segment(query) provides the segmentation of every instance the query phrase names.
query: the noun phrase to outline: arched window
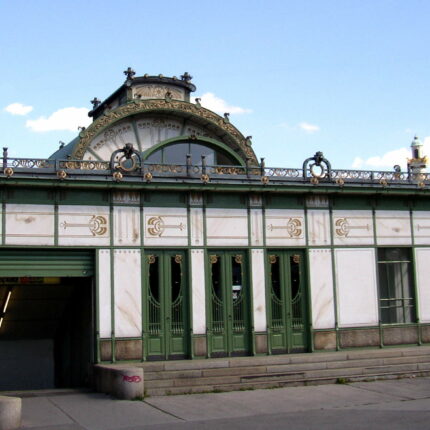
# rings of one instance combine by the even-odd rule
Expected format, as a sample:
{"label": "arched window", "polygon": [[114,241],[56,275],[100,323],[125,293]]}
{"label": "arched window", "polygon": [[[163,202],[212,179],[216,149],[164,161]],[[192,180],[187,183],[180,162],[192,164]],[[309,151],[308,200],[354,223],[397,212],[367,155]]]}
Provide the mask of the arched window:
{"label": "arched window", "polygon": [[155,147],[150,149],[143,154],[143,158],[147,163],[168,164],[185,164],[187,155],[191,155],[191,163],[197,165],[202,163],[202,156],[205,156],[207,165],[242,165],[243,163],[237,154],[233,153],[230,149],[221,147],[222,144],[214,144],[210,142],[203,141],[199,139],[198,141],[182,140],[177,140],[173,142],[163,142]]}

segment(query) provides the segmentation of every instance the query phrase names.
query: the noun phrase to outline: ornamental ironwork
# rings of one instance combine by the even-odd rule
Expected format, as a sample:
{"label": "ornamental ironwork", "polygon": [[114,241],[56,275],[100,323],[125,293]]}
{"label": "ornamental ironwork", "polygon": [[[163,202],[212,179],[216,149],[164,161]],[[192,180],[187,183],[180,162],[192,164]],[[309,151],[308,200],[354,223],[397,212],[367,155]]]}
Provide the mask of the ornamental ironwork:
{"label": "ornamental ironwork", "polygon": [[317,151],[314,156],[309,158],[304,161],[302,171],[303,169],[303,178],[307,178],[309,173],[313,178],[319,180],[313,182],[314,184],[318,183],[320,179],[327,178],[331,178],[331,166],[330,162],[326,159],[321,151]]}
{"label": "ornamental ironwork", "polygon": [[140,169],[142,160],[139,152],[134,149],[132,143],[127,143],[124,147],[113,152],[111,156],[110,162],[110,166],[111,170],[116,170],[128,173],[133,172]]}
{"label": "ornamental ironwork", "polygon": [[246,183],[263,186],[272,187],[280,185],[312,185],[316,187],[323,182],[325,186],[342,187],[355,187],[367,184],[373,187],[410,187],[425,192],[430,184],[430,173],[420,172],[416,173],[409,171],[403,172],[396,168],[392,171],[333,170],[321,153],[305,160],[304,169],[266,167],[263,158],[259,166],[251,166],[248,161],[245,166],[207,165],[205,163],[193,164],[190,157],[185,159],[183,164],[146,163],[142,158],[139,152],[133,148],[132,144],[127,144],[113,153],[110,161],[69,159],[47,159],[13,158],[8,157],[6,148],[4,148],[1,169],[5,177],[28,176],[32,178],[47,177],[57,178],[66,182],[79,178],[89,180],[112,179],[117,182],[128,180],[152,183],[158,180],[187,181],[202,183]]}

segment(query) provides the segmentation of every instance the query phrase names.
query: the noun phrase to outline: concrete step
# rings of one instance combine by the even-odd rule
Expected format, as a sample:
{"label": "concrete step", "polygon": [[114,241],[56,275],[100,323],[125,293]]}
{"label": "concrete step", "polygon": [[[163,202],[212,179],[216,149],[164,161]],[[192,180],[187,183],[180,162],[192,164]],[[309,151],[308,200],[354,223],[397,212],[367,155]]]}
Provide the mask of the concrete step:
{"label": "concrete step", "polygon": [[222,375],[215,375],[211,377],[197,376],[188,376],[183,375],[179,378],[175,377],[169,377],[164,374],[164,378],[145,380],[145,387],[171,387],[222,384],[228,384],[238,382],[268,381],[300,379],[307,378],[312,379],[316,378],[347,377],[357,375],[396,373],[403,372],[407,373],[430,369],[430,362],[424,363],[393,364],[389,365],[345,368],[317,369],[301,371],[286,371],[277,373],[261,372],[257,373],[245,372],[237,372],[234,376]]}
{"label": "concrete step", "polygon": [[148,395],[159,395],[240,390],[334,383],[338,381],[357,381],[430,375],[430,347],[416,347],[412,348],[394,348],[382,350],[373,350],[275,356],[219,359],[149,363],[143,363],[145,374],[145,390]]}
{"label": "concrete step", "polygon": [[193,370],[161,371],[152,372],[145,371],[145,381],[148,383],[153,380],[180,379],[215,377],[225,377],[239,375],[243,376],[248,375],[253,375],[306,372],[309,371],[321,371],[327,369],[339,369],[362,368],[367,367],[371,368],[392,365],[397,365],[415,363],[426,363],[430,362],[430,356],[424,355],[422,356],[394,357],[386,358],[356,359],[352,360],[310,363],[294,364],[287,364],[252,366],[235,367],[205,368]]}
{"label": "concrete step", "polygon": [[239,367],[244,367],[266,365],[297,364],[367,359],[386,358],[417,356],[430,356],[430,346],[420,346],[422,347],[398,348],[368,349],[356,351],[318,352],[310,354],[309,353],[291,354],[267,356],[245,357],[224,358],[197,360],[162,361],[152,362],[147,362],[131,365],[135,366],[142,366],[146,372],[210,369],[218,368]]}
{"label": "concrete step", "polygon": [[227,383],[223,384],[219,383],[196,385],[192,385],[146,388],[146,395],[155,396],[212,392],[242,391],[258,389],[278,388],[292,386],[301,386],[357,382],[388,379],[410,378],[422,376],[430,376],[430,368],[426,370],[390,372],[388,373],[379,373],[357,374],[352,373],[347,375],[341,376],[309,377],[309,376],[293,378],[284,378],[280,377],[275,380],[270,380],[248,381],[242,380],[238,383]]}

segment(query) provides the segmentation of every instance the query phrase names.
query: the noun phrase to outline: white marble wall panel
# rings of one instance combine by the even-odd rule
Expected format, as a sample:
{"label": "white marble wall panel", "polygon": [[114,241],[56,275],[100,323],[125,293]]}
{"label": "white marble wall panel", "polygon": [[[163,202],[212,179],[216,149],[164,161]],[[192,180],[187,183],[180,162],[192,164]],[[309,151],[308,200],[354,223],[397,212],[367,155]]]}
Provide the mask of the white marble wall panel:
{"label": "white marble wall panel", "polygon": [[191,244],[193,246],[204,246],[203,220],[203,208],[190,208],[190,222]]}
{"label": "white marble wall panel", "polygon": [[98,302],[99,330],[101,338],[110,338],[112,330],[111,307],[111,254],[110,256],[111,251],[107,249],[98,250],[98,266],[97,270],[98,288]]}
{"label": "white marble wall panel", "polygon": [[119,207],[114,207],[113,213],[114,227],[114,246],[136,246],[140,244],[140,207],[131,207],[121,206]]}
{"label": "white marble wall panel", "polygon": [[136,121],[136,125],[139,138],[142,145],[142,150],[145,150],[165,140],[181,135],[182,126],[183,126],[182,122],[171,118],[162,119],[154,117],[148,117],[146,116]]}
{"label": "white marble wall panel", "polygon": [[420,245],[430,245],[430,211],[414,211],[413,214],[413,224],[414,236],[415,244]]}
{"label": "white marble wall panel", "polygon": [[251,246],[264,246],[263,235],[263,217],[261,209],[250,209],[250,216],[249,223],[250,221],[251,241]]}
{"label": "white marble wall panel", "polygon": [[417,286],[417,292],[418,296],[417,300],[418,304],[418,316],[421,323],[430,323],[430,252],[430,248],[415,248],[415,255],[416,276]]}
{"label": "white marble wall panel", "polygon": [[411,228],[409,211],[376,211],[375,215],[376,221],[376,240],[378,245],[411,245]]}
{"label": "white marble wall panel", "polygon": [[58,241],[59,245],[108,246],[110,243],[109,207],[101,206],[80,206],[64,205],[59,207],[58,212]]}
{"label": "white marble wall panel", "polygon": [[304,211],[300,210],[278,209],[267,209],[265,218],[266,224],[265,228],[266,232],[266,242],[267,246],[304,246],[306,242],[305,235],[306,235]]}
{"label": "white marble wall panel", "polygon": [[140,250],[133,249],[133,250],[122,249],[118,250],[114,250],[114,271],[115,323],[115,337],[137,337],[141,336],[142,326],[141,265],[141,254]]}
{"label": "white marble wall panel", "polygon": [[372,211],[366,210],[335,210],[333,213],[333,229],[334,245],[374,245],[374,236]]}
{"label": "white marble wall panel", "polygon": [[207,246],[248,246],[248,221],[247,210],[243,209],[206,209],[206,216]]}
{"label": "white marble wall panel", "polygon": [[[109,161],[112,153],[113,152],[118,149],[122,149],[127,142],[133,144],[134,148],[138,149],[138,145],[132,123],[129,121],[122,121],[112,126],[94,138],[90,145],[90,149],[102,160]],[[96,159],[90,152],[86,152],[85,159]]]}
{"label": "white marble wall panel", "polygon": [[192,303],[192,316],[193,334],[206,334],[206,315],[205,308],[206,310],[205,287],[205,261],[204,250],[196,249],[191,250],[191,281]]}
{"label": "white marble wall panel", "polygon": [[339,323],[339,327],[348,327],[377,325],[379,320],[378,313],[378,301],[375,260],[375,253],[374,249],[359,248],[353,249],[335,249],[335,260],[336,282]]}
{"label": "white marble wall panel", "polygon": [[144,246],[188,246],[188,229],[187,210],[184,208],[144,208],[143,214],[144,218]]}
{"label": "white marble wall panel", "polygon": [[54,228],[55,222],[54,209],[54,205],[7,204],[6,206],[5,223],[6,221],[5,231],[6,235],[5,239],[5,243],[9,245],[54,245]]}
{"label": "white marble wall panel", "polygon": [[266,318],[266,309],[265,286],[265,271],[264,250],[251,250],[252,276],[253,311],[254,323],[255,332],[261,332],[266,331],[267,327]]}
{"label": "white marble wall panel", "polygon": [[314,246],[322,246],[331,244],[330,221],[330,215],[328,210],[308,210],[307,216],[308,218],[307,222],[308,226],[308,239],[309,245]]}
{"label": "white marble wall panel", "polygon": [[312,318],[312,324],[314,329],[326,329],[335,327],[335,313],[333,287],[332,256],[330,249],[309,249],[309,267]]}
{"label": "white marble wall panel", "polygon": [[304,210],[267,209],[265,215],[265,224],[266,242],[267,246],[305,246],[305,227]]}

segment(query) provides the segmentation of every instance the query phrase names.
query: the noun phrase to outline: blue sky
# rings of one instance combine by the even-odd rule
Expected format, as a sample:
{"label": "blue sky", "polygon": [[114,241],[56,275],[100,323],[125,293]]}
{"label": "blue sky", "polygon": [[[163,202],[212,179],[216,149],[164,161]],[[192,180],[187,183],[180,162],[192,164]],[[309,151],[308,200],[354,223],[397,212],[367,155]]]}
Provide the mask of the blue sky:
{"label": "blue sky", "polygon": [[253,136],[253,147],[258,157],[265,157],[268,166],[299,167],[306,158],[321,150],[336,169],[358,167],[391,170],[393,164],[404,164],[409,145],[415,133],[419,135],[430,155],[429,87],[430,67],[430,1],[352,1],[225,0],[213,1],[102,1],[0,0],[0,107],[1,145],[9,147],[11,156],[47,157],[57,148],[59,140],[67,142],[77,135],[76,122],[91,106],[89,102],[95,95],[102,100],[123,83],[125,67],[132,66],[138,75],[149,74],[179,75],[186,71],[190,73],[197,88],[196,96],[204,96],[208,107],[213,107],[214,98],[221,107],[232,112],[230,119],[244,134]]}

